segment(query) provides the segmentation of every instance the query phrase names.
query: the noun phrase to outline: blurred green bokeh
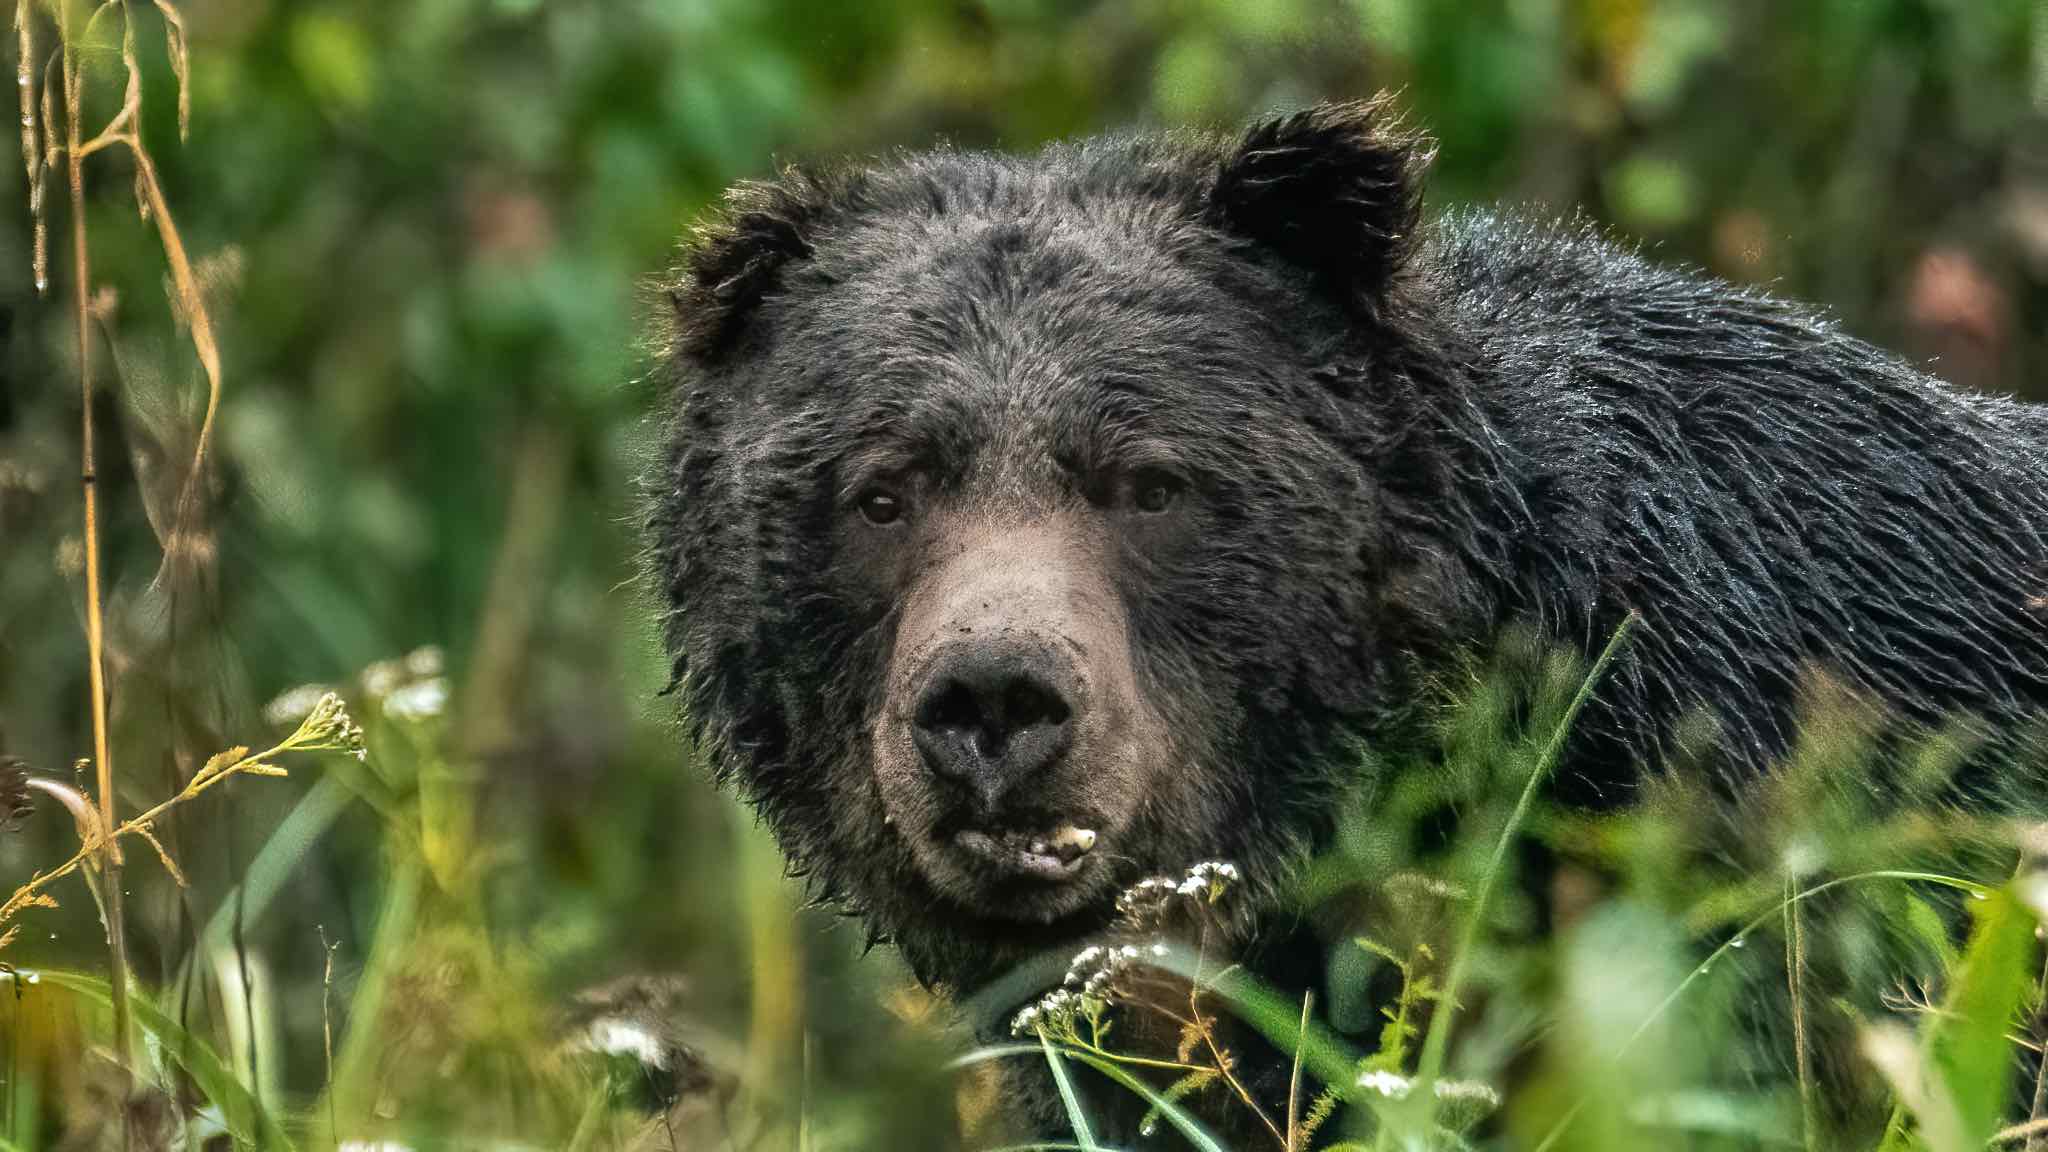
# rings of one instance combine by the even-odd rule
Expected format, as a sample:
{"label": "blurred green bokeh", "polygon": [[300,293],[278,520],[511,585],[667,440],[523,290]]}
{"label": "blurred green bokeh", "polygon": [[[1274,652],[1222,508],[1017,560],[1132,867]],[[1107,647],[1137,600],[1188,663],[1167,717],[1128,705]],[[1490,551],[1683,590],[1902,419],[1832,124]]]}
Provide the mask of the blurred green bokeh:
{"label": "blurred green bokeh", "polygon": [[[220,326],[226,371],[208,564],[196,582],[157,582],[160,520],[183,477],[205,385],[169,302],[157,233],[136,217],[129,161],[111,150],[88,163],[94,285],[117,300],[96,356],[116,760],[128,811],[162,799],[218,748],[263,740],[265,701],[302,682],[347,684],[372,662],[439,645],[456,685],[446,736],[476,793],[476,846],[489,861],[476,915],[562,994],[628,970],[682,971],[715,1027],[744,1033],[762,938],[797,900],[745,815],[708,787],[680,747],[639,565],[634,485],[659,434],[660,400],[644,345],[648,282],[721,188],[789,160],[932,144],[1024,148],[1058,136],[1129,125],[1232,125],[1257,112],[1390,89],[1440,142],[1432,203],[1510,201],[1544,214],[1586,213],[1671,259],[1830,305],[1850,327],[1969,386],[2048,399],[2048,6],[2028,0],[1496,0],[1454,4],[1406,0],[426,0],[374,3],[196,0],[183,9],[192,45],[190,140],[178,141],[175,87],[153,8],[134,4],[146,75],[143,128]],[[59,776],[90,750],[79,557],[78,394],[70,353],[63,237],[49,298],[34,293],[23,166],[10,161],[0,181],[0,749]],[[390,879],[378,822],[358,804],[321,837],[242,940],[277,989],[278,1083],[305,1097],[321,1087],[321,929],[338,941],[337,981],[361,971]],[[141,855],[129,875],[137,976],[161,988],[191,951],[197,932],[320,770],[285,781],[238,781],[163,829],[194,884],[180,893]],[[851,1062],[901,976],[882,953],[856,965],[858,933],[815,915],[784,927],[817,1004],[818,1051]],[[101,969],[105,952],[90,901],[74,890],[59,912],[38,912],[6,959]],[[48,814],[0,841],[0,891],[67,852],[73,833]],[[91,43],[95,121],[118,106],[117,54]]]}

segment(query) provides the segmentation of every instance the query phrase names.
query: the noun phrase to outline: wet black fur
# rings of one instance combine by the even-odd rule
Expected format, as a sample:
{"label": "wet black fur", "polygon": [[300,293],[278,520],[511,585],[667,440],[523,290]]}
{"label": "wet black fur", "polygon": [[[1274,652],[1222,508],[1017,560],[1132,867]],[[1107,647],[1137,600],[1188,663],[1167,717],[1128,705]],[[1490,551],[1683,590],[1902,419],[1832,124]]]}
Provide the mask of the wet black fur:
{"label": "wet black fur", "polygon": [[[1676,722],[1705,705],[1718,719],[1730,779],[1759,770],[1786,746],[1799,681],[1818,666],[1920,718],[1961,707],[1997,719],[2048,704],[2048,427],[2038,409],[1956,391],[1800,306],[1648,259],[1590,227],[1466,211],[1418,223],[1423,145],[1373,104],[1324,107],[1257,127],[1236,140],[1154,135],[1090,139],[1019,157],[943,150],[745,187],[695,240],[673,285],[674,434],[657,481],[651,528],[667,628],[691,726],[818,887],[899,944],[925,979],[971,990],[1032,943],[1025,934],[938,906],[885,825],[866,771],[866,737],[893,621],[891,607],[833,582],[847,469],[878,441],[899,435],[962,478],[1005,418],[1024,421],[1033,451],[1080,465],[1139,431],[1173,441],[1198,476],[1205,522],[1197,551],[1165,561],[1119,561],[1142,677],[1181,735],[1187,771],[1230,818],[1213,827],[1148,826],[1155,869],[1222,856],[1251,866],[1255,891],[1325,832],[1330,800],[1352,784],[1346,740],[1415,741],[1415,700],[1455,654],[1522,620],[1590,651],[1633,609],[1645,622],[1579,728],[1562,784],[1572,797],[1622,803],[1640,766],[1671,752]],[[978,407],[977,373],[1040,382],[1021,416]],[[1057,471],[1029,490],[1061,498]]]}

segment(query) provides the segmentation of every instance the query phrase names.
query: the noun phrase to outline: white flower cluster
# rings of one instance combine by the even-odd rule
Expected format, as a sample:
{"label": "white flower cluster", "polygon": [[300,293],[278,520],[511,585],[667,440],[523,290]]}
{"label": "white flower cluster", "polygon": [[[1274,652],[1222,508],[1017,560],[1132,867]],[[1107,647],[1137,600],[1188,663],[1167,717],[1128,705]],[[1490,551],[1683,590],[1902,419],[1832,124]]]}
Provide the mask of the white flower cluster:
{"label": "white flower cluster", "polygon": [[1128,921],[1141,922],[1161,912],[1175,899],[1193,900],[1210,905],[1217,903],[1232,884],[1241,878],[1235,864],[1221,861],[1204,861],[1193,866],[1181,877],[1160,876],[1145,879],[1119,895],[1117,909]]}
{"label": "white flower cluster", "polygon": [[446,678],[437,677],[414,682],[391,692],[383,701],[383,710],[386,715],[408,720],[418,721],[438,716],[445,710],[449,694],[449,686]]}
{"label": "white flower cluster", "polygon": [[266,722],[277,728],[295,726],[306,718],[319,704],[324,697],[334,694],[334,689],[327,684],[310,683],[296,686],[278,695],[265,706],[263,715]]}
{"label": "white flower cluster", "polygon": [[441,649],[431,644],[414,649],[401,658],[377,661],[364,668],[359,678],[364,694],[371,700],[382,700],[411,682],[440,676],[444,671],[445,659]]}
{"label": "white flower cluster", "polygon": [[1154,943],[1142,950],[1134,945],[1096,945],[1088,947],[1075,956],[1063,980],[1064,987],[1077,990],[1086,999],[1108,1002],[1112,1000],[1117,980],[1134,965],[1148,958],[1164,958],[1169,952],[1163,943]]}
{"label": "white flower cluster", "polygon": [[1035,1003],[1020,1010],[1012,1019],[1011,1028],[1014,1035],[1023,1036],[1039,1033],[1055,1039],[1073,1035],[1075,1018],[1088,1016],[1091,1011],[1099,1012],[1101,1006],[1085,1004],[1080,993],[1059,987]]}
{"label": "white flower cluster", "polygon": [[[1433,1094],[1441,1101],[1479,1104],[1490,1108],[1499,1106],[1500,1100],[1498,1093],[1488,1085],[1474,1081],[1438,1080],[1433,1084]],[[1412,1079],[1390,1071],[1372,1070],[1361,1074],[1357,1082],[1359,1087],[1376,1092],[1389,1099],[1399,1100],[1408,1097],[1413,1087]]]}
{"label": "white flower cluster", "polygon": [[362,762],[366,758],[364,730],[348,715],[341,697],[329,691],[319,699],[288,743],[298,750],[334,750],[346,752]]}

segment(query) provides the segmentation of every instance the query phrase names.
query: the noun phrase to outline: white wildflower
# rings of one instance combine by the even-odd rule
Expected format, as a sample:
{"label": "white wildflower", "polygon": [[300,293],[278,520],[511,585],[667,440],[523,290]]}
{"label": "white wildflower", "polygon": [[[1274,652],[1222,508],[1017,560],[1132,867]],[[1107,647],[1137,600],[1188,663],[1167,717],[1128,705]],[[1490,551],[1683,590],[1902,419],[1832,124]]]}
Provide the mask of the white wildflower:
{"label": "white wildflower", "polygon": [[1440,1080],[1434,1085],[1434,1093],[1438,1099],[1450,1102],[1469,1102],[1483,1104],[1490,1109],[1498,1107],[1501,1101],[1498,1092],[1489,1085],[1474,1081]]}
{"label": "white wildflower", "polygon": [[594,1021],[590,1026],[588,1041],[593,1050],[606,1055],[631,1057],[644,1066],[660,1069],[667,1068],[667,1054],[659,1040],[644,1028],[625,1020],[614,1018],[605,1018]]}
{"label": "white wildflower", "polygon": [[266,722],[277,728],[295,726],[306,718],[320,702],[323,697],[332,693],[332,688],[326,685],[308,683],[288,689],[271,700],[264,708],[263,715]]}
{"label": "white wildflower", "polygon": [[[1490,1108],[1499,1106],[1500,1096],[1491,1086],[1475,1081],[1437,1080],[1432,1087],[1432,1094],[1438,1099],[1446,1102],[1483,1104]],[[1413,1082],[1410,1078],[1385,1070],[1373,1070],[1360,1074],[1356,1086],[1377,1093],[1386,1098],[1396,1100],[1404,1099],[1412,1092]]]}
{"label": "white wildflower", "polygon": [[1374,1091],[1387,1098],[1396,1100],[1405,1099],[1412,1087],[1412,1082],[1406,1077],[1383,1070],[1373,1070],[1363,1073],[1358,1080],[1358,1087]]}
{"label": "white wildflower", "polygon": [[386,715],[408,720],[420,720],[438,716],[445,710],[449,694],[449,683],[443,678],[437,677],[407,685],[390,693],[383,701],[383,709]]}
{"label": "white wildflower", "polygon": [[424,645],[413,650],[404,657],[404,670],[413,677],[422,679],[440,676],[446,667],[443,651],[438,645]]}
{"label": "white wildflower", "polygon": [[360,683],[365,696],[373,700],[379,700],[391,694],[408,680],[407,670],[400,660],[380,660],[365,667],[360,674]]}

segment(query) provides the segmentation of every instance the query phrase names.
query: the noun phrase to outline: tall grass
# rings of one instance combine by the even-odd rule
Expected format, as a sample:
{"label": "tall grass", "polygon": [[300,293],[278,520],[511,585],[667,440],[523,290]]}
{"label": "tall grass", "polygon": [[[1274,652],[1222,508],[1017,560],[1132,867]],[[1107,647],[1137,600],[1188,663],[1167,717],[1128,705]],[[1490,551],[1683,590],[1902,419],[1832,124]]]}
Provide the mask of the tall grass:
{"label": "tall grass", "polygon": [[[2030,881],[2011,879],[2026,823],[2016,815],[1973,815],[1937,798],[1977,744],[1880,718],[1864,703],[1818,681],[1800,750],[1737,811],[1693,777],[1656,778],[1637,809],[1601,818],[1556,808],[1538,792],[1577,713],[1625,637],[1618,635],[1588,669],[1514,636],[1443,715],[1443,750],[1429,763],[1377,766],[1387,781],[1378,799],[1349,814],[1336,850],[1303,870],[1303,916],[1337,918],[1322,990],[1337,1009],[1318,1022],[1242,967],[1208,967],[1138,930],[1134,966],[1193,982],[1203,1002],[1244,1020],[1315,1082],[1315,1146],[1351,1149],[1805,1147],[1949,1151],[2031,1139],[2035,1055],[2041,901]],[[1192,1070],[1186,1045],[1178,1055],[1111,1043],[1122,1015],[1149,1011],[1155,976],[1128,971],[1098,984],[1084,954],[1065,986],[1017,1022],[1055,1050],[1171,1096],[1196,1146],[1215,1146],[1219,1129],[1253,1133],[1245,1147],[1307,1148],[1295,1119],[1280,1134],[1232,1114],[1296,1101],[1255,1100],[1220,1089],[1228,1051]],[[1535,840],[1553,853],[1548,893],[1516,883],[1518,847]],[[1461,830],[1446,843],[1419,851],[1415,834],[1451,808]],[[1868,782],[1915,779],[1880,810]],[[995,1045],[973,1060],[1028,1060],[1028,1048]],[[1533,920],[1541,901],[1561,918],[1547,930]],[[1967,947],[1951,947],[1951,932],[1972,924]],[[1569,891],[1592,882],[1604,889],[1588,901]]]}

